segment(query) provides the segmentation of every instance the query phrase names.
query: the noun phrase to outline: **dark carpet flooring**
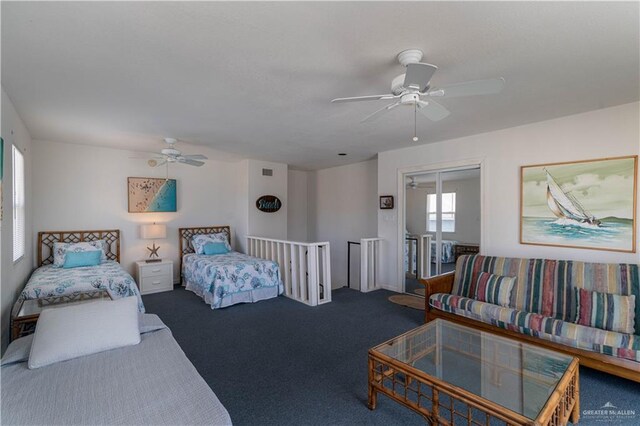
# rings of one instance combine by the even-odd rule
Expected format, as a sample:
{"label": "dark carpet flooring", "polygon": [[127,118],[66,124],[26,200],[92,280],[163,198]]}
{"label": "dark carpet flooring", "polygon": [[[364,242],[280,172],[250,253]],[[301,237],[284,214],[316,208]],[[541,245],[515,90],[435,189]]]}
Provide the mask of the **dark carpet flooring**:
{"label": "dark carpet flooring", "polygon": [[[316,307],[310,307],[283,297],[252,304],[239,305],[214,311],[193,293],[177,288],[173,291],[143,296],[147,312],[157,314],[169,326],[185,353],[225,406],[235,425],[281,425],[424,424],[423,419],[412,411],[379,394],[377,410],[371,412],[367,407],[367,349],[422,324],[422,312],[388,302],[387,298],[394,293],[382,290],[366,294],[349,289],[334,290],[331,303]],[[619,409],[634,410],[638,414],[632,418],[607,419],[605,424],[640,424],[640,384],[582,368],[580,382],[582,410],[595,410],[610,402]],[[603,424],[602,420],[583,417],[579,424]]]}

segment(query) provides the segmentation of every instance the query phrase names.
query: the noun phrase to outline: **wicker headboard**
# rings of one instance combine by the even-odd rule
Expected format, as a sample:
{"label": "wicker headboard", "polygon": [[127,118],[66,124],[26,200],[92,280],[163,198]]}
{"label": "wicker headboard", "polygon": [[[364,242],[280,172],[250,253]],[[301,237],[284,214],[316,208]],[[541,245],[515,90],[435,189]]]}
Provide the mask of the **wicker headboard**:
{"label": "wicker headboard", "polygon": [[179,228],[179,232],[180,274],[182,273],[182,259],[185,254],[194,253],[194,250],[191,244],[191,240],[193,236],[201,234],[226,233],[229,244],[231,244],[231,235],[230,226],[227,225],[223,226],[195,227],[183,228]]}
{"label": "wicker headboard", "polygon": [[82,231],[44,231],[38,233],[38,254],[37,262],[38,266],[48,265],[53,263],[53,246],[55,242],[74,243],[86,241],[105,240],[106,244],[105,252],[107,259],[120,262],[120,230],[86,230]]}

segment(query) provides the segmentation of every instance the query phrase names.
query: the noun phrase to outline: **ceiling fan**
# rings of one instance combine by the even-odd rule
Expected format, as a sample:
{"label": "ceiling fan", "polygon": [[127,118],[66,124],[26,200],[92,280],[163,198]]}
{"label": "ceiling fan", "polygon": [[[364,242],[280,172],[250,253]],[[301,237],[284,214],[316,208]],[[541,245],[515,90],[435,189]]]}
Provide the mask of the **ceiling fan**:
{"label": "ceiling fan", "polygon": [[418,182],[417,182],[415,177],[410,177],[410,181],[407,185],[407,188],[414,190],[418,188],[419,186]]}
{"label": "ceiling fan", "polygon": [[181,151],[175,148],[177,141],[175,138],[164,138],[164,142],[168,144],[168,147],[161,150],[158,154],[159,155],[148,160],[149,167],[158,167],[170,163],[180,163],[199,167],[205,164],[202,160],[209,159],[204,155],[200,154],[190,155],[182,155]]}
{"label": "ceiling fan", "polygon": [[418,111],[432,121],[438,121],[450,115],[450,111],[442,105],[436,102],[434,98],[446,99],[467,96],[493,94],[498,93],[503,89],[505,81],[502,77],[493,79],[477,80],[442,86],[434,89],[430,84],[430,80],[438,68],[434,65],[420,62],[423,56],[423,51],[416,49],[410,49],[400,52],[397,56],[398,61],[406,68],[406,72],[394,78],[391,84],[391,93],[387,94],[339,98],[333,99],[332,103],[385,100],[393,101],[367,116],[360,122],[369,122],[401,105],[408,105],[414,107],[414,141],[418,140],[415,126]]}

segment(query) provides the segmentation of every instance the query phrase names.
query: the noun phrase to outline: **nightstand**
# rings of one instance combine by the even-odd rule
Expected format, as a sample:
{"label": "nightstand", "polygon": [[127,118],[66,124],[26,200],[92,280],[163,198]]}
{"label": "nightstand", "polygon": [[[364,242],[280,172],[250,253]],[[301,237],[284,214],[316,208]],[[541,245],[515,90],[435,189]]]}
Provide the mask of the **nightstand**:
{"label": "nightstand", "polygon": [[21,296],[14,304],[11,315],[11,334],[10,341],[33,333],[40,314],[44,308],[55,308],[95,301],[100,300],[111,300],[110,296],[104,289],[86,293],[81,293],[77,295],[67,295],[52,297],[41,299],[29,299],[25,300]]}
{"label": "nightstand", "polygon": [[163,260],[159,262],[147,263],[144,261],[137,261],[136,264],[137,280],[141,295],[173,290],[173,262],[169,260]]}

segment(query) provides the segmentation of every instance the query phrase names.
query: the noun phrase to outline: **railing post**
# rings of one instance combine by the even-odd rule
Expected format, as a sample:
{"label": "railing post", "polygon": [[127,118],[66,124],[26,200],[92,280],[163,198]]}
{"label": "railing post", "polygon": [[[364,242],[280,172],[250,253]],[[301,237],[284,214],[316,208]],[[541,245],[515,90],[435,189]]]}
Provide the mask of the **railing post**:
{"label": "railing post", "polygon": [[319,295],[318,274],[318,246],[312,245],[308,247],[307,253],[308,275],[307,291],[309,303],[312,306],[317,306],[318,302]]}
{"label": "railing post", "polygon": [[300,276],[298,293],[300,297],[303,302],[308,303],[309,299],[308,291],[307,264],[307,252],[310,246],[303,245],[298,246],[299,261],[298,266]]}
{"label": "railing post", "polygon": [[331,262],[330,251],[330,246],[327,242],[324,246],[323,255],[324,256],[323,263],[324,272],[323,281],[323,302],[331,302],[332,298],[331,296],[332,290]]}
{"label": "railing post", "polygon": [[405,240],[409,243],[408,250],[408,261],[409,273],[413,275],[414,271],[415,270],[417,274],[417,270],[414,267],[414,249],[413,240]]}
{"label": "railing post", "polygon": [[293,243],[290,247],[291,261],[291,265],[292,285],[291,294],[294,299],[298,300],[298,275],[299,271],[298,264],[298,256],[297,254],[298,246]]}
{"label": "railing post", "polygon": [[377,255],[378,253],[377,247],[379,242],[378,240],[372,240],[370,244],[371,248],[371,257],[372,261],[369,263],[371,264],[370,269],[370,281],[371,283],[370,287],[373,291],[378,288],[377,283],[377,269],[379,264],[379,260]]}
{"label": "railing post", "polygon": [[290,264],[291,260],[290,245],[286,244],[283,247],[284,263],[280,265],[283,276],[283,279],[285,283],[285,295],[289,296],[292,292],[291,279],[292,281],[291,274],[291,269]]}
{"label": "railing post", "polygon": [[431,276],[431,246],[432,236],[429,234],[424,234],[419,236],[421,258],[419,276],[422,280]]}
{"label": "railing post", "polygon": [[360,280],[360,292],[367,292],[368,290],[369,279],[368,274],[369,269],[368,264],[369,260],[368,255],[368,242],[365,240],[361,240],[361,251]]}

